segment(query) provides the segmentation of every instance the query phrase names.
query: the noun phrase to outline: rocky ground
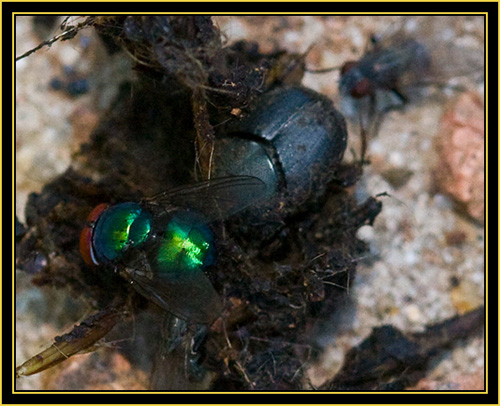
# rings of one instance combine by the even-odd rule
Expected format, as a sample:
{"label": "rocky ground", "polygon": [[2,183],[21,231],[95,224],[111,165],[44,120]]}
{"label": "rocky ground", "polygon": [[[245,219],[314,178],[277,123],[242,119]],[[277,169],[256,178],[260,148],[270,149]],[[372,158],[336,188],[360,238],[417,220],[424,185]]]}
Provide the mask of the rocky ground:
{"label": "rocky ground", "polygon": [[[359,232],[361,237],[370,244],[370,249],[358,270],[356,282],[349,292],[352,304],[338,325],[324,331],[317,341],[327,349],[323,361],[309,368],[311,383],[319,385],[338,371],[346,351],[361,342],[375,326],[390,324],[404,331],[420,331],[427,325],[470,310],[484,303],[485,270],[484,251],[484,228],[480,209],[482,189],[477,187],[484,179],[484,129],[481,135],[482,105],[483,87],[471,81],[467,85],[468,96],[460,101],[458,114],[452,112],[459,96],[452,93],[389,113],[376,136],[369,141],[368,155],[371,162],[356,190],[360,198],[381,193],[391,195],[382,198],[384,206],[373,227],[363,227]],[[128,61],[120,56],[109,57],[91,30],[86,30],[71,41],[59,42],[16,63],[16,213],[21,222],[28,193],[39,191],[44,184],[66,169],[72,161],[72,156],[86,140],[116,92],[117,86],[130,73]],[[345,61],[360,57],[371,34],[383,32],[397,20],[398,16],[317,16],[227,17],[215,18],[228,42],[249,38],[259,43],[262,52],[283,49],[300,54],[312,46],[306,58],[307,67],[313,69],[342,65]],[[52,338],[83,318],[89,308],[80,300],[74,300],[63,293],[31,287],[26,274],[19,272],[16,276],[16,362],[17,366],[49,344]],[[460,343],[436,359],[425,380],[420,381],[415,389],[436,390],[478,390],[484,387],[484,339],[480,336]],[[130,389],[132,381],[138,390],[147,385],[147,376],[131,369],[127,360],[108,349],[102,349],[106,356],[96,371],[95,389]],[[33,17],[16,17],[16,54],[19,55],[55,32],[34,24]],[[95,355],[76,357],[53,372],[56,378],[48,378],[47,372],[17,381],[17,389],[64,389],[57,384],[57,371],[66,374],[88,362]],[[446,29],[454,32],[453,41],[481,48],[484,44],[479,17],[463,17]],[[322,74],[306,72],[302,84],[330,97],[338,104],[338,70]],[[350,123],[350,147],[359,151],[359,135],[356,125]],[[115,367],[114,379],[105,376],[106,364]],[[438,175],[450,170],[452,174],[441,181]],[[354,158],[348,147],[347,160]],[[461,131],[473,135],[460,137]],[[473,137],[477,142],[464,144]],[[442,122],[445,111],[449,118]]]}

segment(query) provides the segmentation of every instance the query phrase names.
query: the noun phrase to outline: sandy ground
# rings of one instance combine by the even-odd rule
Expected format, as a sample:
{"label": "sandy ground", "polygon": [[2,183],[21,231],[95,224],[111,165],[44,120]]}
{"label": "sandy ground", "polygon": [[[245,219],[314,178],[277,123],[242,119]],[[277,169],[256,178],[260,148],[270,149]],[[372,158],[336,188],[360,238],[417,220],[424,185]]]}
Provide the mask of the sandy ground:
{"label": "sandy ground", "polygon": [[[456,211],[451,200],[434,190],[434,172],[439,162],[434,145],[439,132],[439,125],[447,100],[443,99],[424,103],[391,113],[383,123],[378,136],[371,140],[368,151],[372,164],[367,169],[356,191],[360,198],[384,192],[392,196],[383,198],[384,208],[373,226],[360,229],[360,236],[370,243],[370,251],[359,268],[357,280],[349,293],[355,308],[349,314],[350,322],[333,337],[327,331],[316,340],[328,349],[321,363],[309,368],[312,383],[320,384],[340,368],[345,352],[368,336],[375,325],[391,324],[405,331],[421,331],[426,324],[436,322],[473,308],[484,302],[484,227]],[[128,72],[128,64],[119,58],[107,59],[101,45],[90,30],[70,41],[56,44],[16,63],[16,213],[21,220],[28,193],[36,191],[70,165],[72,155],[87,138],[114,94],[117,85]],[[291,17],[218,17],[217,22],[229,41],[250,38],[260,43],[263,52],[283,48],[291,52],[303,52],[314,44],[306,59],[307,66],[313,68],[337,66],[362,54],[367,40],[372,33],[384,32],[398,17],[367,16],[343,17],[295,16]],[[67,297],[64,293],[32,288],[24,274],[17,272],[16,277],[16,366],[51,343],[51,339],[83,318],[89,310],[85,304]],[[427,378],[419,384],[418,389],[475,390],[483,388],[484,339],[480,336],[460,343],[435,360]],[[89,92],[77,98],[52,89],[51,79],[68,77],[68,65],[89,81]],[[338,101],[338,71],[325,74],[306,73],[302,83]],[[41,42],[34,32],[31,17],[18,17],[16,21],[17,56]],[[456,26],[456,41],[470,41],[480,47],[484,44],[477,38],[478,20],[465,19]],[[47,372],[17,381],[17,389],[66,389],[53,386]],[[389,174],[409,173],[406,182],[395,187]],[[350,142],[353,149],[359,149],[359,136],[355,127],[350,128]],[[116,380],[107,386],[103,383],[100,389],[122,389],[130,385]],[[128,361],[108,355],[114,364],[122,365]],[[75,361],[62,368],[77,368],[82,361]],[[482,94],[482,86],[471,85],[471,90]],[[147,378],[137,377],[139,386]],[[353,159],[348,151],[345,159]]]}

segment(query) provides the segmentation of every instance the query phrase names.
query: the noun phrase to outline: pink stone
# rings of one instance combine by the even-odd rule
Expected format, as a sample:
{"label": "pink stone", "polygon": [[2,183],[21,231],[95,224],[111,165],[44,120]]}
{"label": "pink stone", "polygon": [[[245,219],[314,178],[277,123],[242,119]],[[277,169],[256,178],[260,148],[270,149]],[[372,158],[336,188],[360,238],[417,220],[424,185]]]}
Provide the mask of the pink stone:
{"label": "pink stone", "polygon": [[485,175],[484,114],[484,106],[482,98],[476,93],[470,92],[461,95],[458,99],[454,100],[443,116],[436,142],[437,151],[439,155],[437,168],[435,168],[436,184],[440,191],[450,197],[473,218],[481,223],[484,223],[484,179]]}

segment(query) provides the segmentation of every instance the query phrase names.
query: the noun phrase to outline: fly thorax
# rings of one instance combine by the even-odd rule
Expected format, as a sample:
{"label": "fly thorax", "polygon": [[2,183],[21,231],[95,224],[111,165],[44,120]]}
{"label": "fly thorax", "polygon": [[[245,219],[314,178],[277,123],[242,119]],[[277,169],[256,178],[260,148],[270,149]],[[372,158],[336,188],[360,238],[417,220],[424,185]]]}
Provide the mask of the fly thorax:
{"label": "fly thorax", "polygon": [[167,275],[171,278],[175,278],[176,274],[187,272],[193,272],[204,268],[214,263],[215,256],[214,239],[213,234],[209,227],[205,225],[205,221],[198,214],[187,211],[179,211],[174,214],[166,225],[161,237],[158,234],[155,244],[155,248],[148,254],[155,271],[163,275]]}

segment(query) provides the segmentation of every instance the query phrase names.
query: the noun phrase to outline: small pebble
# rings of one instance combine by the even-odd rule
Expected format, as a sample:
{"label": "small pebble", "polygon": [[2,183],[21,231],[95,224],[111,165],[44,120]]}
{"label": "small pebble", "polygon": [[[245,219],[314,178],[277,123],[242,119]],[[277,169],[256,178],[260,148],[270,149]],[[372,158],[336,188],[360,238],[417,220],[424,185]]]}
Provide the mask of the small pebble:
{"label": "small pebble", "polygon": [[422,314],[420,310],[416,304],[411,304],[407,306],[406,306],[404,310],[405,313],[408,319],[411,323],[421,323],[423,320]]}

